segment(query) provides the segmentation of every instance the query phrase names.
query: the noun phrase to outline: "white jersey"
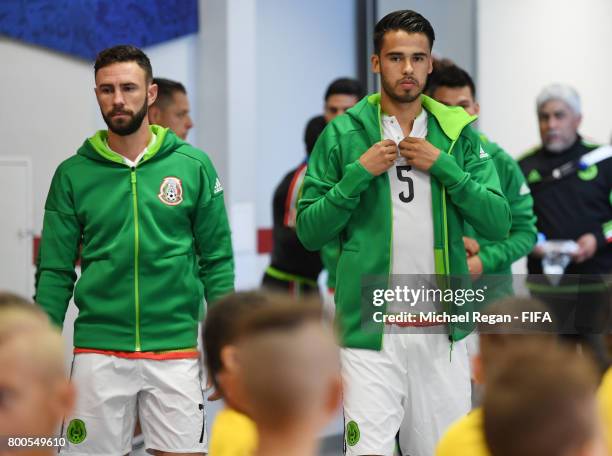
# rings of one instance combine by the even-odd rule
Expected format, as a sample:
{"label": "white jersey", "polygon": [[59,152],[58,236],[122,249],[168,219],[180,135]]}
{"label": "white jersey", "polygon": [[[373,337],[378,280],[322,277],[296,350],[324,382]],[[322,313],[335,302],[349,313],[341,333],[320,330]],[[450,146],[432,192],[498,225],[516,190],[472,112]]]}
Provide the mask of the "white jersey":
{"label": "white jersey", "polygon": [[[387,171],[389,176],[391,194],[393,227],[392,232],[392,274],[435,274],[432,201],[430,177],[429,173],[417,170],[408,165],[404,157],[399,156],[398,147],[398,157],[394,165]],[[383,138],[392,140],[398,144],[405,136],[395,116],[382,115]],[[412,130],[408,136],[420,138],[425,138],[427,134],[427,112],[423,108],[421,113],[414,121]]]}

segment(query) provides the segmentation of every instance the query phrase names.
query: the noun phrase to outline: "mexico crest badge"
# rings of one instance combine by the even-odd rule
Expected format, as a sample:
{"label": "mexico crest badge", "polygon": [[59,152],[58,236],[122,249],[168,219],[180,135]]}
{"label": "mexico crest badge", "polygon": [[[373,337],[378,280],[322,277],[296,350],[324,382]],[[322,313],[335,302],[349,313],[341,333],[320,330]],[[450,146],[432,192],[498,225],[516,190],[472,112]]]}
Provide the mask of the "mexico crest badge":
{"label": "mexico crest badge", "polygon": [[163,179],[160,187],[160,191],[158,195],[159,199],[165,204],[172,206],[180,204],[183,200],[183,191],[181,181],[178,177],[167,177]]}

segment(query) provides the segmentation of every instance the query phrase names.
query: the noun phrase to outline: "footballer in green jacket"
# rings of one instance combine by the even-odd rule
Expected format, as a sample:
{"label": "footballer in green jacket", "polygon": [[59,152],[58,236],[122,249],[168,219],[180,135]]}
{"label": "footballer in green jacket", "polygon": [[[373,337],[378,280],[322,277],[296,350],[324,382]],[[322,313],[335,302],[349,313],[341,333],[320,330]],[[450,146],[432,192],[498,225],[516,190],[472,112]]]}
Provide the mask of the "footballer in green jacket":
{"label": "footballer in green jacket", "polygon": [[[533,209],[533,198],[522,172],[517,162],[497,144],[488,140],[485,135],[481,134],[482,147],[491,157],[495,165],[503,191],[509,203],[512,216],[512,224],[508,238],[500,242],[492,242],[478,236],[472,227],[466,225],[466,249],[468,253],[468,264],[471,274],[476,278],[484,274],[511,274],[511,264],[530,253],[537,239],[536,219]],[[444,62],[436,66],[430,79],[429,92],[434,99],[448,106],[458,106],[464,108],[469,115],[479,115],[480,108],[475,96],[475,86],[471,77],[467,72],[454,64]],[[470,240],[475,240],[476,244],[471,243]]]}
{"label": "footballer in green jacket", "polygon": [[[137,412],[140,418],[147,449],[168,454],[207,453],[197,340],[198,324],[205,298],[209,305],[234,289],[234,269],[232,247],[221,183],[208,156],[177,137],[171,130],[147,123],[147,108],[155,101],[157,86],[153,84],[151,62],[141,50],[131,46],[115,46],[99,53],[95,65],[96,98],[108,128],[87,139],[77,153],[57,167],[46,202],[37,273],[36,301],[61,328],[69,301],[73,297],[79,312],[74,325],[74,358],[71,376],[78,390],[77,408],[63,427],[67,444],[61,454],[129,454]],[[80,257],[81,274],[78,282],[74,267]]]}
{"label": "footballer in green jacket", "polygon": [[[340,239],[340,254],[336,270],[336,317],[342,344],[343,401],[346,455],[392,455],[398,431],[401,452],[413,456],[431,456],[444,428],[470,410],[471,400],[469,361],[464,339],[470,328],[436,322],[430,326],[430,312],[421,319],[400,322],[402,299],[394,290],[396,281],[407,275],[440,281],[440,289],[453,292],[452,288],[442,286],[454,276],[469,275],[462,237],[466,220],[481,236],[493,240],[505,240],[510,227],[511,215],[490,156],[482,149],[479,135],[468,125],[477,117],[468,115],[463,109],[447,107],[422,94],[432,66],[433,27],[423,16],[411,10],[392,12],[377,23],[374,33],[373,71],[380,74],[381,93],[368,96],[328,125],[318,140],[310,160],[298,206],[297,233],[305,247],[316,250],[335,239]],[[463,303],[452,299],[446,304],[451,316],[460,311]],[[416,303],[416,308],[431,309],[422,299]]]}

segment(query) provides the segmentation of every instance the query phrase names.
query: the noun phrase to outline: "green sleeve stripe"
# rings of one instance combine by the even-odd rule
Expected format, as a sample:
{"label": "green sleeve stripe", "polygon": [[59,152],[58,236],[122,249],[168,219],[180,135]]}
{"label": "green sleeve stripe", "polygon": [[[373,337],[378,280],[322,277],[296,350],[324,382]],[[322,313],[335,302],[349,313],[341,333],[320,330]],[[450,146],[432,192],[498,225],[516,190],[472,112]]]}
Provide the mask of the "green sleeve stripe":
{"label": "green sleeve stripe", "polygon": [[270,266],[266,269],[266,273],[272,277],[276,278],[276,279],[288,282],[294,282],[306,284],[317,287],[317,282],[297,275],[284,272]]}

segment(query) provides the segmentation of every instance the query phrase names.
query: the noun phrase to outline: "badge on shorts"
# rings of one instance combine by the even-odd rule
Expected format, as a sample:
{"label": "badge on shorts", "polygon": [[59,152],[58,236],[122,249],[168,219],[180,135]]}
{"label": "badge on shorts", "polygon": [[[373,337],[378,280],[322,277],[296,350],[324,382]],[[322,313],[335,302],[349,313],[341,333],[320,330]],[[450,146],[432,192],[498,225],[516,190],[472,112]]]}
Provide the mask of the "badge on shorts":
{"label": "badge on shorts", "polygon": [[353,446],[357,444],[360,438],[360,433],[358,425],[355,421],[349,421],[346,426],[346,441],[349,446]]}
{"label": "badge on shorts", "polygon": [[83,442],[86,439],[87,435],[86,427],[84,421],[78,419],[74,419],[69,423],[66,434],[68,441],[74,444],[78,444]]}
{"label": "badge on shorts", "polygon": [[183,192],[181,181],[178,177],[165,177],[162,182],[160,187],[160,191],[158,195],[159,199],[166,205],[174,206],[180,204],[183,200],[182,196]]}

